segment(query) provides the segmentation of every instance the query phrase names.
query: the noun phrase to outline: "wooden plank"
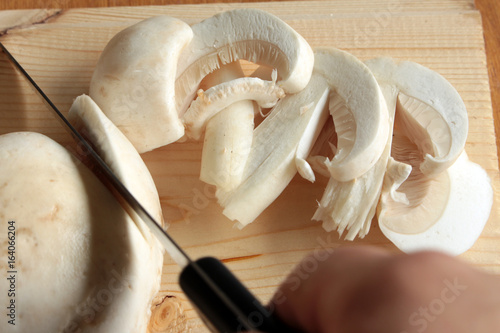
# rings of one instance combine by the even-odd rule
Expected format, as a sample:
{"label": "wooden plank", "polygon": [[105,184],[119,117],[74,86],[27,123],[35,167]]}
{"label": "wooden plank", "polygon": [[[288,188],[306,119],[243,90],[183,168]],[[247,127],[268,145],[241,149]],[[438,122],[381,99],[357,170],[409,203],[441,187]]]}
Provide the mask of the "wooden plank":
{"label": "wooden plank", "polygon": [[[153,7],[125,7],[90,9],[74,9],[37,16],[32,11],[25,14],[41,24],[29,24],[10,29],[1,39],[60,108],[66,112],[76,96],[87,92],[92,72],[101,51],[115,33],[134,22],[153,15],[168,14],[194,23],[217,12],[236,7],[254,7],[268,10],[285,20],[308,40],[312,46],[332,46],[344,49],[364,60],[380,55],[416,61],[441,73],[457,88],[469,110],[470,132],[466,148],[471,159],[484,167],[491,177],[495,193],[495,202],[491,216],[482,236],[471,250],[461,257],[477,266],[500,274],[500,213],[498,204],[500,184],[495,137],[480,15],[469,0],[400,1],[396,0],[358,1],[339,0],[334,2],[313,1],[309,2],[161,6]],[[353,244],[338,239],[337,234],[325,232],[320,225],[310,220],[325,185],[324,178],[312,185],[297,177],[277,200],[258,220],[241,231],[233,228],[232,223],[222,216],[211,188],[198,180],[201,146],[197,143],[177,143],[142,155],[158,186],[165,218],[170,222],[169,231],[194,259],[204,255],[214,255],[226,261],[229,266],[262,300],[267,301],[289,270],[307,253],[327,245],[335,247]],[[71,141],[38,98],[7,62],[4,56],[0,54],[0,134],[29,129],[44,133],[67,146]],[[196,332],[205,330],[177,285],[178,267],[166,256],[162,284],[162,295],[174,296],[165,303],[180,314],[173,324],[179,332],[189,329]],[[370,233],[364,240],[356,240],[354,244],[373,244],[396,251],[374,223]],[[17,13],[17,21],[29,22]]]}
{"label": "wooden plank", "polygon": [[496,143],[498,148],[500,144],[500,94],[500,40],[498,37],[498,31],[500,31],[500,2],[492,0],[476,0],[475,3],[482,15],[487,57],[488,61],[488,65],[493,112],[495,123],[495,128],[497,132],[497,136]]}

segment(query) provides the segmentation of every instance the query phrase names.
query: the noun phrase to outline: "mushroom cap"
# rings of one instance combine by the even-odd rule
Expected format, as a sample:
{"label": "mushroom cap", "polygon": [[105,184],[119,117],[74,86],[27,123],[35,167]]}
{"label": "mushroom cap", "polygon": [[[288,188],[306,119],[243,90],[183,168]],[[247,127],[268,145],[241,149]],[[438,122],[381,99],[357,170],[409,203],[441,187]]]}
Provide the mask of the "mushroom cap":
{"label": "mushroom cap", "polygon": [[314,71],[323,75],[327,80],[331,90],[330,99],[330,109],[338,139],[337,151],[332,160],[326,163],[332,177],[340,181],[347,181],[357,178],[366,172],[377,162],[385,148],[389,134],[390,124],[389,117],[384,97],[374,76],[367,66],[355,57],[347,52],[332,48],[315,49],[315,60]]}
{"label": "mushroom cap", "polygon": [[377,58],[366,61],[367,65],[373,72],[381,84],[388,84],[398,90],[397,111],[400,121],[398,126],[411,134],[419,138],[415,140],[420,150],[426,155],[419,167],[424,174],[431,176],[440,173],[452,165],[464,149],[468,131],[468,117],[465,105],[456,89],[441,75],[419,64],[408,61],[396,62],[389,58]]}
{"label": "mushroom cap", "polygon": [[[2,187],[0,194],[0,227],[7,231],[7,221],[15,221],[16,231],[16,313],[17,318],[16,327],[19,331],[47,333],[72,331],[89,332],[145,332],[150,314],[150,303],[159,287],[163,257],[159,248],[146,241],[135,224],[108,190],[82,163],[56,142],[39,133],[21,132],[0,135],[0,157],[9,163],[0,163],[0,183]],[[6,261],[1,266],[0,289],[9,290]],[[8,331],[8,320],[1,320],[0,327],[1,332]],[[9,300],[6,292],[0,294],[0,303],[8,304]],[[7,253],[8,242],[0,242],[0,251]]]}
{"label": "mushroom cap", "polygon": [[203,77],[223,65],[237,60],[242,59],[276,68],[280,77],[278,84],[285,92],[292,93],[298,92],[306,86],[311,76],[314,60],[313,52],[306,40],[287,24],[276,16],[261,10],[253,9],[236,9],[220,13],[192,26],[194,37],[179,59],[176,83],[176,96],[178,109],[181,113],[185,111],[195,95],[197,88]]}
{"label": "mushroom cap", "polygon": [[189,42],[193,35],[191,28],[181,20],[166,16],[157,16],[142,21],[123,30],[114,36],[105,47],[97,63],[90,85],[90,95],[106,115],[125,135],[133,144],[140,153],[148,151],[175,141],[182,137],[184,133],[184,127],[178,115],[175,103],[175,80],[177,69],[177,62],[180,52]]}

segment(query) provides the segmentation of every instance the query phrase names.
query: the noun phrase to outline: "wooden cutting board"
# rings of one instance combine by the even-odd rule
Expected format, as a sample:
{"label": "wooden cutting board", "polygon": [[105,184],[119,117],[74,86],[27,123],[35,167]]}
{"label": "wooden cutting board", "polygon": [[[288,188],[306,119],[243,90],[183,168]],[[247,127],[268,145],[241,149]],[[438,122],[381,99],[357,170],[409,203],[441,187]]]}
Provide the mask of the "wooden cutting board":
{"label": "wooden cutting board", "polygon": [[[194,5],[179,5],[155,7],[120,7],[93,9],[0,11],[0,40],[7,46],[60,109],[66,113],[76,95],[87,93],[92,72],[101,51],[112,36],[122,29],[147,17],[164,14],[180,18],[191,24],[224,10],[242,7],[261,8],[279,16],[304,36],[313,47],[331,46],[347,50],[363,60],[379,56],[416,61],[442,74],[455,86],[464,100],[469,112],[470,130],[466,148],[470,158],[487,170],[494,188],[495,200],[490,219],[481,237],[470,251],[462,255],[463,259],[483,269],[500,274],[500,208],[498,204],[500,184],[497,154],[480,14],[474,7],[472,0],[356,0],[308,1],[265,3]],[[370,234],[365,239],[348,242],[341,240],[336,233],[326,233],[319,223],[310,220],[327,181],[321,179],[312,185],[297,176],[282,195],[252,224],[241,231],[233,227],[233,223],[224,217],[214,198],[212,188],[198,180],[201,143],[176,143],[143,155],[158,187],[165,218],[170,224],[169,231],[194,259],[208,254],[221,258],[263,302],[267,301],[290,270],[306,253],[326,246],[333,247],[355,244],[370,244],[397,251],[384,237],[374,221]],[[71,140],[39,99],[8,63],[4,55],[0,53],[0,134],[23,130],[39,131],[68,146]],[[168,314],[169,332],[206,331],[177,284],[178,267],[166,255],[160,296],[170,296],[154,311],[155,315]]]}

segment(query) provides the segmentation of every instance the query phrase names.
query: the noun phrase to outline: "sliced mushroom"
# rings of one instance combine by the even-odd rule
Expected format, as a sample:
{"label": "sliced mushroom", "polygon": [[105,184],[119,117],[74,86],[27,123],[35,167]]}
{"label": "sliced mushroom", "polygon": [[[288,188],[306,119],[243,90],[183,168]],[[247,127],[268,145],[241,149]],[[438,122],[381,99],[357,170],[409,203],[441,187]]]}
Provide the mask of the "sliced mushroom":
{"label": "sliced mushroom", "polygon": [[392,199],[390,191],[384,189],[379,208],[378,217],[380,229],[388,239],[404,252],[410,252],[424,250],[433,250],[442,251],[452,255],[458,255],[470,249],[479,237],[488,220],[493,201],[493,193],[488,175],[480,166],[470,161],[464,151],[454,164],[443,172],[431,178],[415,172],[399,188],[399,192],[405,193],[409,203],[402,203]]}
{"label": "sliced mushroom", "polygon": [[410,132],[418,148],[425,156],[419,167],[424,174],[429,176],[436,175],[445,170],[458,158],[464,148],[468,131],[468,120],[466,108],[458,92],[446,79],[437,73],[423,66],[413,62],[405,61],[397,63],[389,58],[378,58],[367,61],[367,65],[376,72],[376,77],[380,82],[389,84],[398,90],[397,111],[397,126],[404,132]]}
{"label": "sliced mushroom", "polygon": [[383,94],[375,78],[365,65],[348,53],[340,50],[317,50],[315,68],[326,77],[332,90],[329,106],[333,119],[337,136],[337,144],[334,157],[329,160],[322,157],[330,178],[313,219],[323,221],[323,228],[328,231],[337,230],[341,236],[348,229],[346,239],[351,240],[357,235],[363,237],[368,233],[377,205],[390,152],[391,138],[391,126],[394,116],[394,110],[388,112]]}
{"label": "sliced mushroom", "polygon": [[387,98],[388,104],[395,108],[396,112],[392,148],[377,213],[380,229],[397,246],[405,252],[428,249],[439,250],[455,255],[462,253],[471,247],[480,234],[488,218],[492,203],[492,189],[486,172],[479,166],[469,161],[464,149],[467,132],[467,113],[458,93],[444,78],[420,65],[408,62],[397,63],[387,58],[368,60],[367,64],[377,78],[383,90],[394,92]]}
{"label": "sliced mushroom", "polygon": [[[392,136],[391,134],[387,139],[385,148],[378,160],[369,170],[359,177],[353,180],[341,182],[331,176],[317,210],[313,216],[313,220],[323,221],[322,227],[327,231],[337,230],[340,236],[347,230],[345,240],[353,240],[357,236],[364,238],[368,233],[371,226],[372,220],[375,215],[381,192],[388,161],[390,159]],[[394,117],[394,108],[389,113],[391,124]]]}
{"label": "sliced mushroom", "polygon": [[[8,221],[13,221],[15,228],[15,251],[16,319],[16,329],[23,332],[131,332],[145,332],[150,314],[150,304],[160,286],[163,257],[161,249],[145,239],[135,223],[108,190],[84,165],[61,146],[47,137],[37,133],[24,132],[0,135],[0,157],[9,163],[0,163],[0,215],[0,226],[7,231]],[[5,262],[1,266],[0,289],[8,290],[7,270]],[[11,326],[6,320],[1,320],[0,327],[2,332],[8,331]],[[9,299],[6,291],[0,294],[0,302],[8,305]],[[0,243],[0,250],[5,254],[8,250],[8,242],[4,241]]]}
{"label": "sliced mushroom", "polygon": [[337,142],[336,152],[332,160],[326,163],[332,177],[340,181],[347,181],[355,179],[369,170],[377,161],[381,155],[387,142],[390,126],[387,109],[383,95],[375,78],[367,66],[355,57],[347,52],[332,48],[315,50],[315,70],[326,77],[331,88],[335,93],[330,95],[330,112],[333,118],[337,135]]}
{"label": "sliced mushroom", "polygon": [[242,59],[276,68],[280,77],[277,83],[285,92],[294,93],[305,87],[311,75],[314,61],[314,57],[311,47],[299,34],[283,21],[277,17],[264,11],[253,9],[236,9],[217,14],[191,27],[194,33],[193,40],[183,52],[179,59],[176,83],[176,92],[177,108],[181,113],[186,110],[195,96],[199,84],[204,77],[222,65]]}
{"label": "sliced mushroom", "polygon": [[[265,108],[270,108],[288,93],[294,93],[305,87],[310,79],[314,60],[311,48],[303,38],[282,20],[266,12],[253,9],[238,9],[216,15],[193,26],[194,37],[179,59],[178,77],[176,81],[177,105],[180,112],[184,113],[183,120],[186,127],[186,136],[198,140],[206,129],[202,166],[201,179],[216,186],[222,191],[232,191],[243,181],[243,171],[250,152],[253,126],[253,106],[252,101]],[[275,68],[271,81],[255,77],[244,77],[236,61],[242,59]],[[196,90],[198,96],[193,102]],[[227,164],[221,167],[222,162]]]}
{"label": "sliced mushroom", "polygon": [[148,151],[175,141],[184,136],[184,128],[177,111],[175,104],[175,78],[177,71],[177,62],[180,53],[192,38],[193,33],[189,25],[180,20],[165,16],[158,16],[140,22],[123,30],[113,37],[103,51],[96,66],[90,85],[90,95],[108,117],[126,136],[133,144],[140,153]]}
{"label": "sliced mushroom", "polygon": [[216,195],[220,205],[224,207],[223,214],[232,220],[238,220],[238,226],[242,227],[255,220],[279,195],[290,182],[299,169],[310,179],[309,167],[304,167],[305,160],[311,148],[328,116],[326,105],[329,91],[327,81],[320,75],[313,75],[307,86],[299,93],[291,94],[280,100],[270,113],[255,130],[249,157],[244,170],[241,184],[232,191],[217,190]]}

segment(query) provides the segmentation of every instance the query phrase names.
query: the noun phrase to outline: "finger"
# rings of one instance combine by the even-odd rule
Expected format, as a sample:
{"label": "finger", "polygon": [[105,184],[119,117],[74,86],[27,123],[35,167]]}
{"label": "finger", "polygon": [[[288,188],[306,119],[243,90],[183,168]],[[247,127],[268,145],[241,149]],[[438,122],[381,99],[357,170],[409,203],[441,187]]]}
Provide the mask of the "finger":
{"label": "finger", "polygon": [[[361,279],[381,260],[390,256],[388,252],[375,247],[360,246],[339,248],[334,251],[313,252],[301,261],[278,289],[271,302],[271,306],[277,311],[278,316],[291,325],[306,331],[319,331],[319,327],[329,324],[338,319],[331,315],[335,312],[335,307],[340,306],[349,291],[350,286],[356,285],[356,279]],[[327,311],[321,309],[327,306]]]}

